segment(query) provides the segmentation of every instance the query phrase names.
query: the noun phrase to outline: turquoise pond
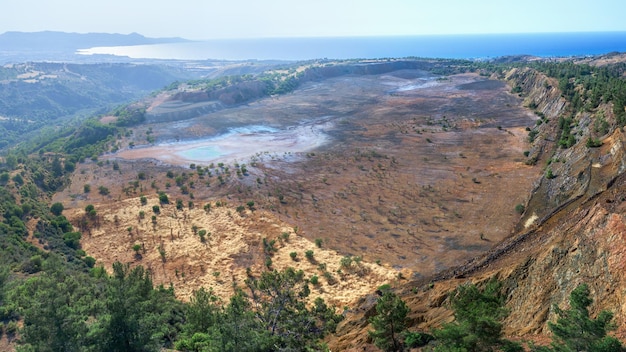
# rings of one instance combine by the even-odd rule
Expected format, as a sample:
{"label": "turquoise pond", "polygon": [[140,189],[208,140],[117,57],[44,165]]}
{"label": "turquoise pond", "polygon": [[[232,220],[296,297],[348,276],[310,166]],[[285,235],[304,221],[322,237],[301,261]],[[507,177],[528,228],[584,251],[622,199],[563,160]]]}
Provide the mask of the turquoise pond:
{"label": "turquoise pond", "polygon": [[117,156],[126,159],[153,159],[162,161],[169,164],[186,165],[196,163],[243,161],[261,154],[267,154],[271,153],[285,155],[295,153],[306,152],[319,147],[329,141],[323,129],[329,127],[329,122],[316,125],[302,125],[290,127],[280,130],[266,126],[257,125],[234,128],[220,135],[192,141],[169,143],[141,148],[129,149],[118,152]]}
{"label": "turquoise pond", "polygon": [[224,155],[224,152],[220,150],[220,148],[216,146],[201,146],[199,147],[193,148],[181,151],[176,153],[180,157],[190,160],[207,160],[217,158]]}

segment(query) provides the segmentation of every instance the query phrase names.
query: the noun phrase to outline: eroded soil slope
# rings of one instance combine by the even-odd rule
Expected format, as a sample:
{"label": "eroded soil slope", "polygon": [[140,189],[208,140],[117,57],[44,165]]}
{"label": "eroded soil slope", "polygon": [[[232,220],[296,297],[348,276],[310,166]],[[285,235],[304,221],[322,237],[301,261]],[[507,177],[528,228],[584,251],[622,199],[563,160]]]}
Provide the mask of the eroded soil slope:
{"label": "eroded soil slope", "polygon": [[[510,313],[503,324],[507,336],[520,341],[532,341],[547,346],[550,340],[547,322],[556,320],[555,305],[567,309],[570,292],[583,282],[589,286],[593,303],[590,307],[590,315],[595,318],[603,309],[612,312],[617,329],[612,334],[623,341],[626,337],[626,305],[623,293],[625,283],[626,249],[626,177],[622,172],[600,193],[579,199],[560,209],[538,227],[511,237],[486,254],[465,265],[449,271],[431,281],[419,280],[403,285],[398,291],[411,310],[409,321],[411,331],[429,331],[455,319],[449,307],[449,294],[459,285],[470,282],[480,285],[493,277],[503,282],[503,287],[507,296],[507,307]],[[375,313],[376,296],[371,294],[362,298],[340,326],[337,335],[331,338],[331,345],[334,349],[356,351],[367,350],[372,347],[367,332],[370,327],[367,322],[367,317]],[[610,153],[618,145],[622,145],[626,137],[622,131],[615,131],[605,142],[598,152],[606,156],[607,163],[622,163],[624,156]],[[606,169],[598,171],[607,175],[614,173]]]}

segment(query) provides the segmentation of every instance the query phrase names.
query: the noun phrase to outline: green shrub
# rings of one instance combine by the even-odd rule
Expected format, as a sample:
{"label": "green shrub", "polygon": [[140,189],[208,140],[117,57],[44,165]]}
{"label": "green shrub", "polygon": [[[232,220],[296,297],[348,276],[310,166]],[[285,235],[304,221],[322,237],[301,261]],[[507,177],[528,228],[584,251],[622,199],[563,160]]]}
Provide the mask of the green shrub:
{"label": "green shrub", "polygon": [[590,137],[587,139],[586,146],[586,147],[591,148],[595,148],[599,147],[603,145],[602,141],[596,138],[595,139]]}
{"label": "green shrub", "polygon": [[376,306],[376,314],[368,320],[374,329],[368,332],[375,345],[384,351],[403,351],[402,335],[407,323],[406,319],[409,312],[409,309],[403,300],[390,289],[386,288],[381,290],[382,296],[378,298]]}
{"label": "green shrub", "polygon": [[99,194],[104,195],[109,195],[110,192],[108,188],[104,186],[101,186],[97,189],[99,190]]}
{"label": "green shrub", "polygon": [[96,260],[96,259],[90,256],[86,256],[83,260],[87,266],[87,267],[92,268],[95,266]]}
{"label": "green shrub", "polygon": [[50,211],[53,215],[58,216],[60,216],[64,209],[64,207],[62,203],[57,202],[51,205],[53,206],[50,207]]}
{"label": "green shrub", "polygon": [[426,333],[418,332],[407,332],[405,335],[405,345],[410,348],[414,348],[426,346],[430,341],[434,340],[434,336]]}

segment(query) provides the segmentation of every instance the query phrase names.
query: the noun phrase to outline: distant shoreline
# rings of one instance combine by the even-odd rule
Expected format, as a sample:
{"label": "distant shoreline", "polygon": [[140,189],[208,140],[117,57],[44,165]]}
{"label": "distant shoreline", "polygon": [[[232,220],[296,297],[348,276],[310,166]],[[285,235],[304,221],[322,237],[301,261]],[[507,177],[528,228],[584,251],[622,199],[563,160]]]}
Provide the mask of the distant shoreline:
{"label": "distant shoreline", "polygon": [[513,55],[529,55],[543,57],[565,57],[598,55],[613,52],[626,52],[626,32],[588,32],[580,33],[493,34],[477,35],[438,35],[416,36],[364,37],[280,38],[213,40],[190,42],[143,45],[98,47],[77,50],[78,55],[108,55],[125,56],[136,59],[203,60],[302,60],[326,58],[331,59],[415,57],[461,59],[485,59]]}

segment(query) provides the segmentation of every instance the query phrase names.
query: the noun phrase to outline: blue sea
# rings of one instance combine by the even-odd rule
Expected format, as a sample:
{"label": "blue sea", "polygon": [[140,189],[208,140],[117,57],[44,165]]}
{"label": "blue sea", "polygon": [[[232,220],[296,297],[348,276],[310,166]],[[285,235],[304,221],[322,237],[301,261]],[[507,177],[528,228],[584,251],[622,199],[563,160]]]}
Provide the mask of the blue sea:
{"label": "blue sea", "polygon": [[589,33],[506,34],[474,35],[440,35],[418,36],[372,37],[283,38],[215,40],[164,44],[117,47],[104,47],[81,50],[80,54],[103,54],[143,58],[194,60],[216,59],[221,60],[301,60],[316,59],[385,58],[414,57],[437,58],[484,59],[512,55],[531,55],[545,57],[564,57],[594,55],[612,52],[626,52],[626,32],[595,32]]}

